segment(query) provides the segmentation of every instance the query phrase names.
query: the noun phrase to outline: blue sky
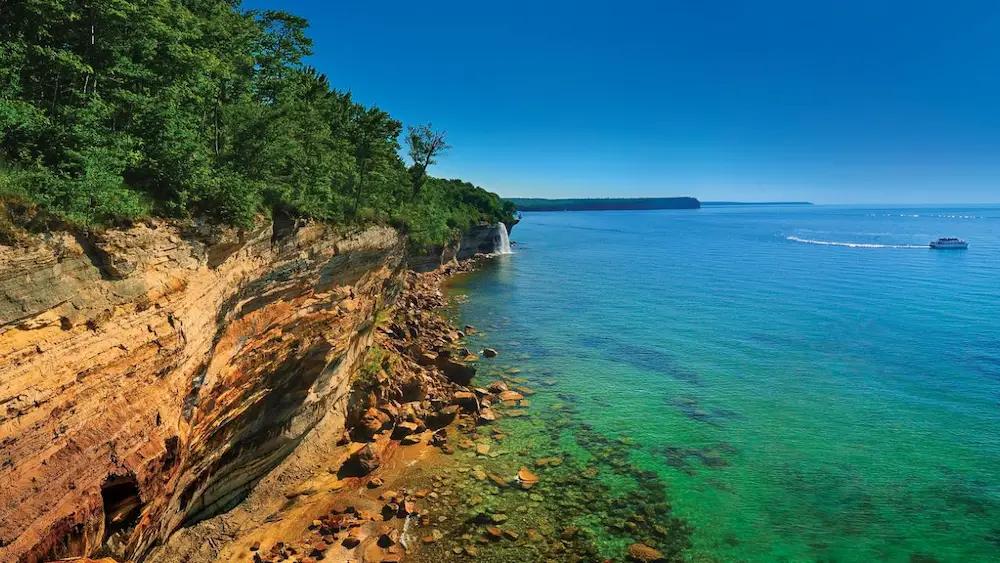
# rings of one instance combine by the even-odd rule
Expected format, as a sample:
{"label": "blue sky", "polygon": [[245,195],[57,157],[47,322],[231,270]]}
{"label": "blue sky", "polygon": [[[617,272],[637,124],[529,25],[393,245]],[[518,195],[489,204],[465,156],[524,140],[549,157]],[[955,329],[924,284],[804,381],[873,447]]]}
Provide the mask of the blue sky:
{"label": "blue sky", "polygon": [[283,9],[309,18],[316,52],[309,62],[361,102],[378,105],[409,124],[428,122],[446,131],[453,148],[432,173],[446,177],[461,177],[506,196],[650,196],[693,195],[705,200],[808,200],[826,203],[1000,202],[1000,1],[845,0],[728,0],[576,2],[522,1],[349,2],[252,0],[245,7]]}

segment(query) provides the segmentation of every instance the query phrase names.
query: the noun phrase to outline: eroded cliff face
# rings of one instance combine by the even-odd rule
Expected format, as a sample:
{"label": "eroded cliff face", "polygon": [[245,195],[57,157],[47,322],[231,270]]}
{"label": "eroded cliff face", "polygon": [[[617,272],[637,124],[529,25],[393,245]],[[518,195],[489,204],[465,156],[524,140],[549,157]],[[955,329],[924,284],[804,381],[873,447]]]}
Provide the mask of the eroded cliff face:
{"label": "eroded cliff face", "polygon": [[[466,260],[478,254],[489,254],[495,252],[500,239],[499,225],[495,224],[481,224],[473,227],[463,234],[461,238],[454,244],[433,248],[420,255],[410,255],[408,259],[408,266],[415,271],[429,271],[449,262]],[[515,220],[505,225],[508,231],[512,230],[518,221]]]}
{"label": "eroded cliff face", "polygon": [[107,540],[120,553],[140,557],[180,526],[229,508],[281,461],[319,424],[329,433],[343,428],[352,374],[371,338],[374,317],[397,294],[403,265],[403,241],[392,229],[376,228],[341,236],[320,225],[289,228],[277,235],[270,225],[249,233],[154,222],[93,237],[53,235],[27,248],[0,247],[0,561],[37,561],[52,557],[91,554]]}

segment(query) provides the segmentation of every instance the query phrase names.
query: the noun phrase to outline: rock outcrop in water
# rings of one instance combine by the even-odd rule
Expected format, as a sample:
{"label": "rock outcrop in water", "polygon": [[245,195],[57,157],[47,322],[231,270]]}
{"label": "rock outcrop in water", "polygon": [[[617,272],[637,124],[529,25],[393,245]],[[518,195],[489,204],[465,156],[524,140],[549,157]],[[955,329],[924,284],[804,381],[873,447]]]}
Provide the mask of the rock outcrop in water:
{"label": "rock outcrop in water", "polygon": [[309,432],[320,427],[342,432],[353,371],[372,337],[374,316],[398,292],[404,260],[404,240],[389,228],[374,228],[342,236],[323,226],[302,226],[278,232],[270,226],[247,232],[153,222],[94,236],[52,234],[25,248],[0,247],[0,507],[0,561],[37,561],[58,556],[90,554],[107,540],[118,552],[136,556],[162,541],[178,527],[234,505],[254,483],[283,460]]}

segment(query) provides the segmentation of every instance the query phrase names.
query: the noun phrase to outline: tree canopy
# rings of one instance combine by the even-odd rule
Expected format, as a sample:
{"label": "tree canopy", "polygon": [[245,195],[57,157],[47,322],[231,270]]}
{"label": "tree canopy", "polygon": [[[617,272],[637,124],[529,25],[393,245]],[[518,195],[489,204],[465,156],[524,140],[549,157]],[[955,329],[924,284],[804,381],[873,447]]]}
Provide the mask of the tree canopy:
{"label": "tree canopy", "polygon": [[410,168],[411,178],[414,194],[418,195],[426,180],[428,167],[435,164],[438,157],[450,148],[446,141],[444,132],[433,131],[431,124],[408,128],[407,139],[408,152],[413,163]]}
{"label": "tree canopy", "polygon": [[[332,88],[328,78],[303,62],[312,49],[307,20],[280,11],[243,11],[235,0],[3,0],[0,22],[0,210],[20,209],[21,222],[52,223],[88,228],[151,216],[182,217],[201,216],[246,227],[262,214],[283,214],[342,223],[387,223],[403,228],[420,244],[443,243],[472,222],[508,220],[513,210],[495,195],[464,182],[427,179],[427,169],[446,146],[442,135],[438,146],[409,168],[399,155],[402,124],[381,109],[358,104],[349,93]],[[436,138],[433,130],[414,128]]]}

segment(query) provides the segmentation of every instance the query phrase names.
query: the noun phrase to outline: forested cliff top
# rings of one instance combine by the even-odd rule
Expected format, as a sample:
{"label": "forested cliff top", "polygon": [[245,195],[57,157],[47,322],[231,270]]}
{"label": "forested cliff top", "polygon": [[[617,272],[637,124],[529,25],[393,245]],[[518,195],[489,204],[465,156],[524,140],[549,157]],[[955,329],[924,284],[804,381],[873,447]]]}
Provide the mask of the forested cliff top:
{"label": "forested cliff top", "polygon": [[[243,11],[236,3],[220,0],[185,2],[142,2],[135,0],[89,3],[60,0],[38,2],[22,0],[5,3],[0,34],[0,243],[12,241],[20,229],[63,227],[94,228],[151,216],[208,218],[223,223],[246,225],[263,216],[279,214],[347,224],[390,224],[406,232],[418,245],[447,242],[473,224],[511,219],[513,207],[495,195],[464,181],[429,178],[428,170],[448,148],[444,134],[426,125],[407,127],[378,107],[362,105],[303,60],[312,52],[305,19],[280,11]],[[405,141],[409,160],[401,158],[400,137]]]}

